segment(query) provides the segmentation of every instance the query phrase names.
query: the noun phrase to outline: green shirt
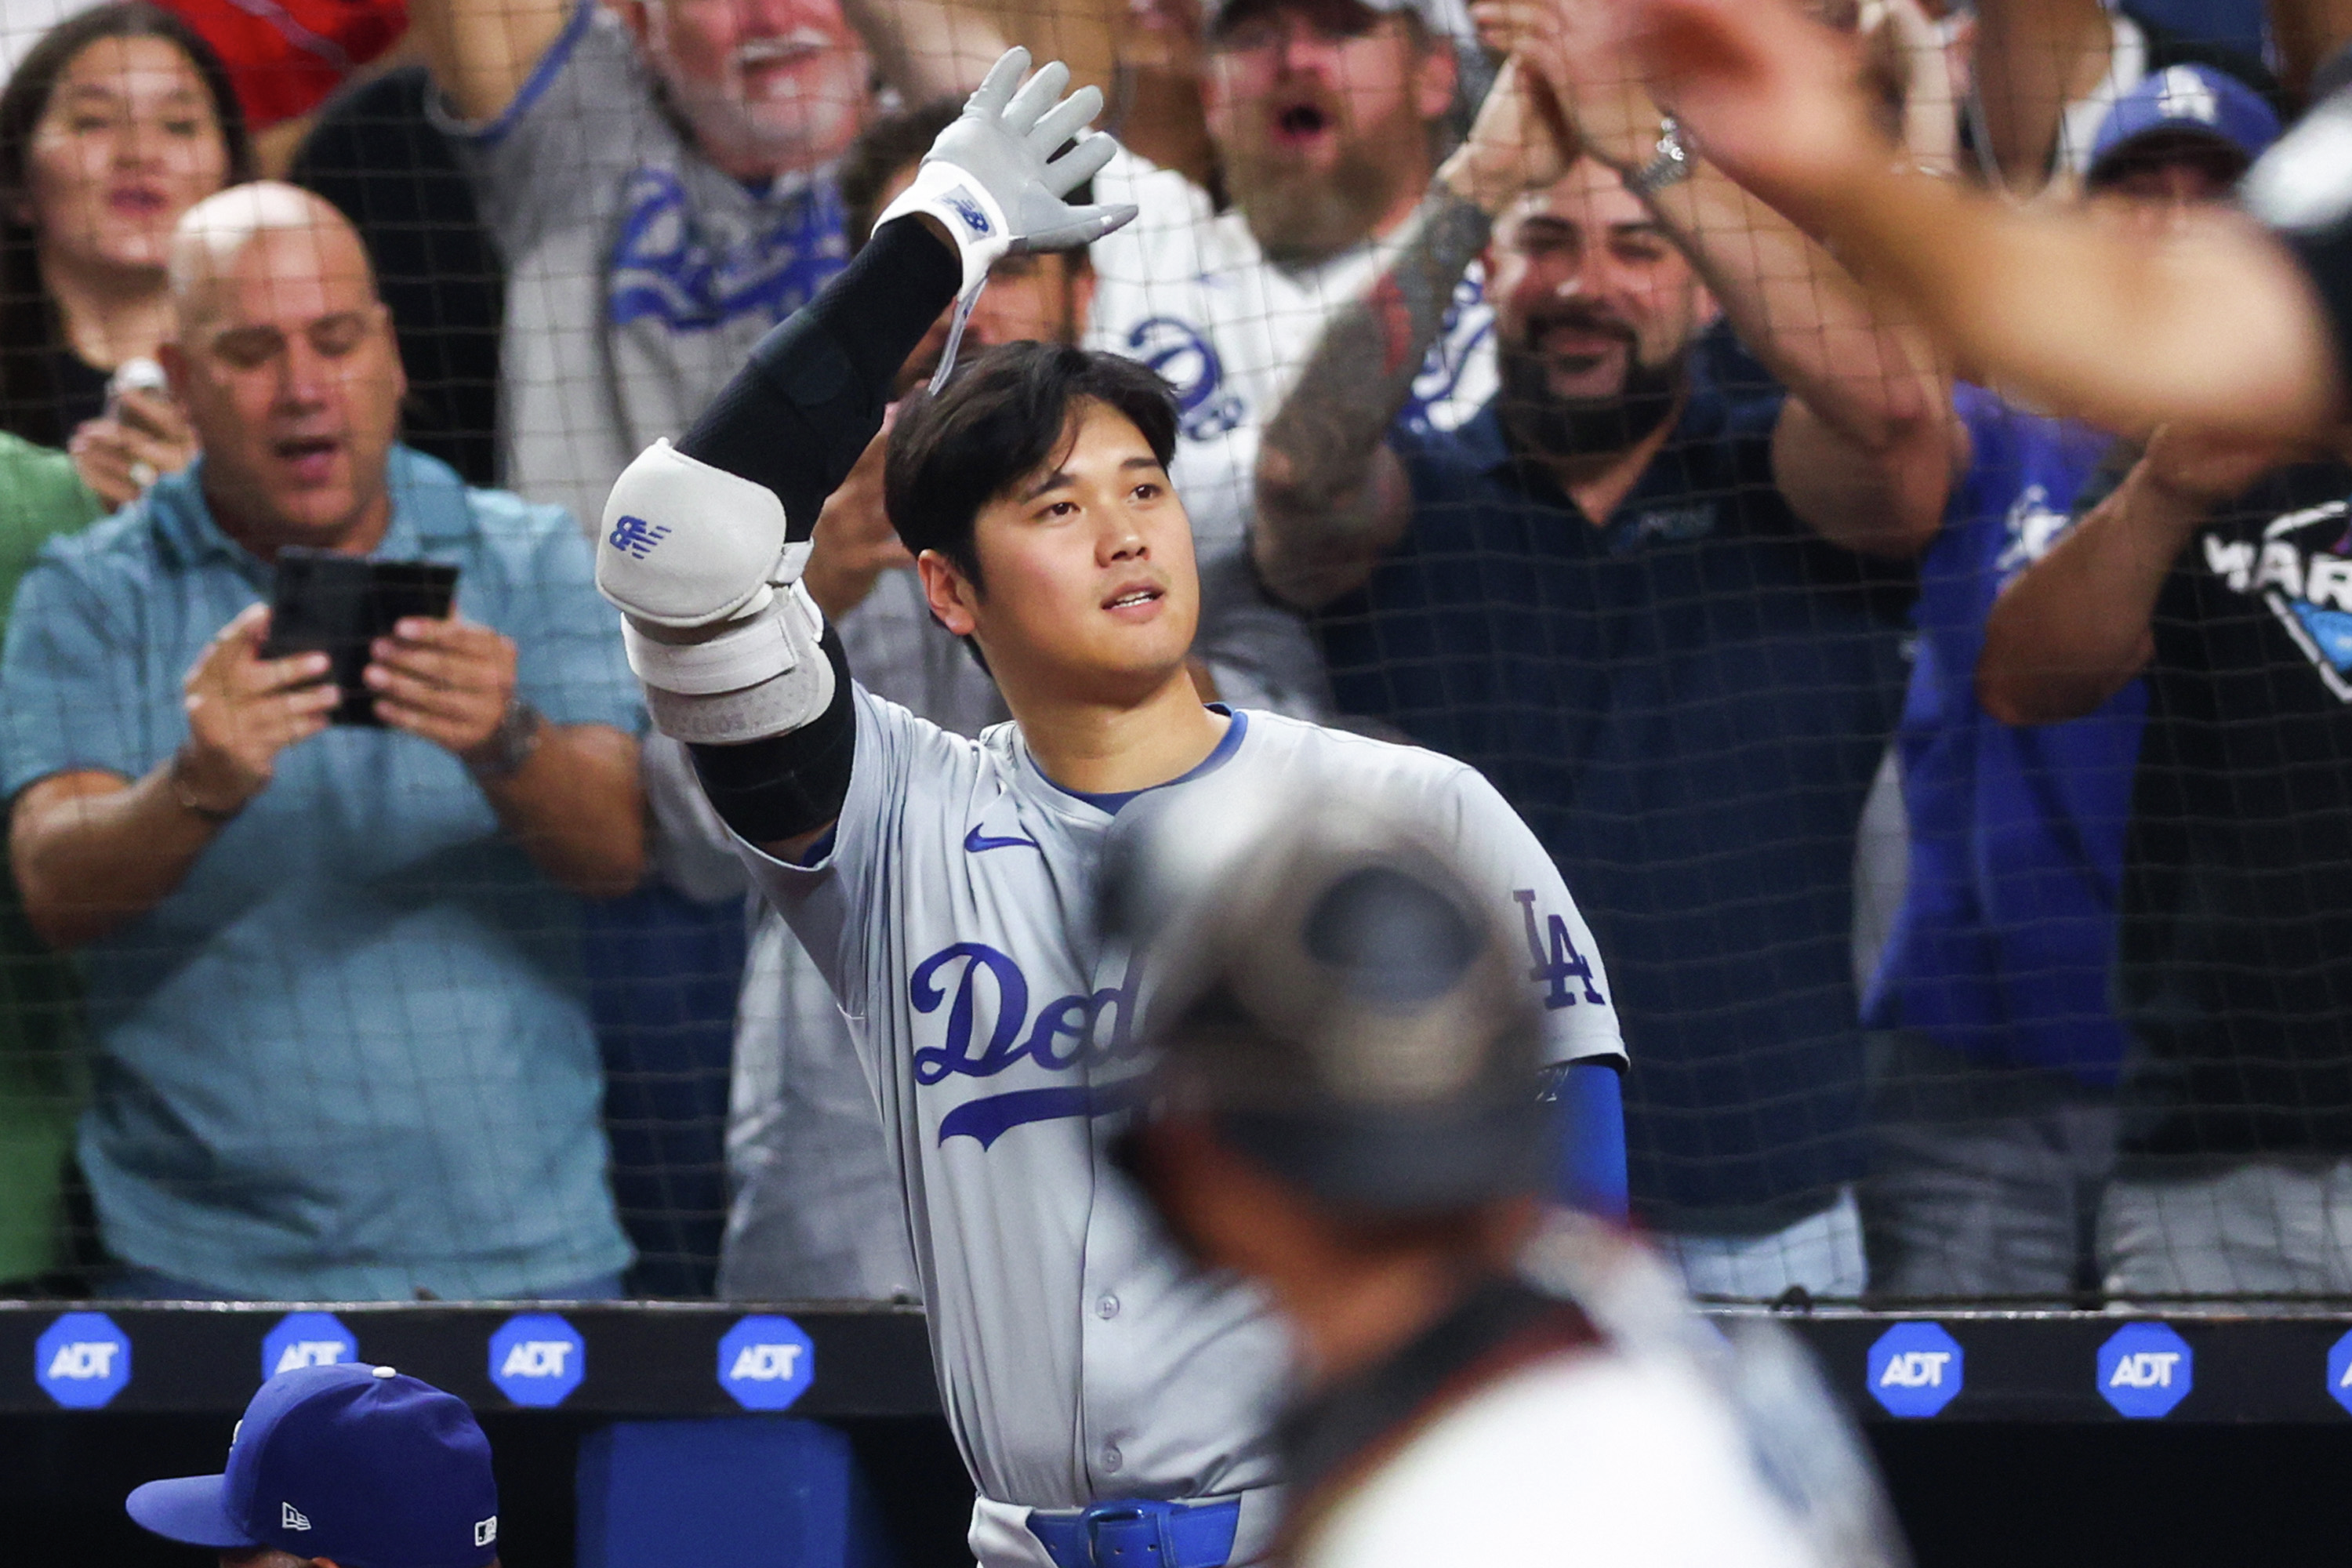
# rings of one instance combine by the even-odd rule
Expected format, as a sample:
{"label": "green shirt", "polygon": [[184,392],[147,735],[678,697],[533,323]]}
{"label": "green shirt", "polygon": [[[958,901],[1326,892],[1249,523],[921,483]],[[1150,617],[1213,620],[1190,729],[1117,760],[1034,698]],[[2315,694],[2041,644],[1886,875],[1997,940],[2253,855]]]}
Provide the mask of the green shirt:
{"label": "green shirt", "polygon": [[[79,1101],[81,1023],[79,990],[70,963],[47,950],[30,933],[6,858],[0,856],[0,1281],[22,1279],[56,1267],[59,1259],[61,1173]],[[0,432],[0,632],[22,579],[46,540],[83,528],[103,513],[102,505],[83,485],[67,456]]]}

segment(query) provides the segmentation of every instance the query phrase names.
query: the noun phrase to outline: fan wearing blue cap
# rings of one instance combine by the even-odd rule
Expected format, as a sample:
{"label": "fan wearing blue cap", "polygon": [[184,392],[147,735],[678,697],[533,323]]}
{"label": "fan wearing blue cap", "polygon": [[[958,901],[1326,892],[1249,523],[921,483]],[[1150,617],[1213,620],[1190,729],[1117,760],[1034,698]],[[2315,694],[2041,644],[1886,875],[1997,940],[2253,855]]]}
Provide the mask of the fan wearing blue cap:
{"label": "fan wearing blue cap", "polygon": [[498,1500],[488,1443],[467,1405],[453,1395],[383,1365],[338,1364],[292,1369],[268,1381],[251,1400],[235,1432],[224,1474],[154,1480],[134,1489],[125,1506],[133,1521],[159,1536],[218,1552],[225,1568],[288,1568],[302,1563],[336,1568],[492,1568],[498,1562]]}
{"label": "fan wearing blue cap", "polygon": [[2220,198],[2281,134],[2281,121],[2263,97],[2231,75],[2210,67],[2183,63],[2149,76],[2117,100],[2097,131],[2084,183],[2090,191],[2151,199],[2195,201]]}

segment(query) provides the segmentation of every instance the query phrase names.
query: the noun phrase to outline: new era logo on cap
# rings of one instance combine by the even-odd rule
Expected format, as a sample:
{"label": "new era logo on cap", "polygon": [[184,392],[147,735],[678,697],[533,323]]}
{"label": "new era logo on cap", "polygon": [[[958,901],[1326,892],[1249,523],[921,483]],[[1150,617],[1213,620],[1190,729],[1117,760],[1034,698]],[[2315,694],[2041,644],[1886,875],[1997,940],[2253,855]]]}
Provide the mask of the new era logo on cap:
{"label": "new era logo on cap", "polygon": [[474,1542],[477,1547],[485,1547],[494,1544],[498,1536],[498,1518],[494,1515],[487,1519],[475,1522],[473,1533]]}
{"label": "new era logo on cap", "polygon": [[281,1502],[280,1528],[308,1532],[311,1528],[310,1520],[289,1501]]}

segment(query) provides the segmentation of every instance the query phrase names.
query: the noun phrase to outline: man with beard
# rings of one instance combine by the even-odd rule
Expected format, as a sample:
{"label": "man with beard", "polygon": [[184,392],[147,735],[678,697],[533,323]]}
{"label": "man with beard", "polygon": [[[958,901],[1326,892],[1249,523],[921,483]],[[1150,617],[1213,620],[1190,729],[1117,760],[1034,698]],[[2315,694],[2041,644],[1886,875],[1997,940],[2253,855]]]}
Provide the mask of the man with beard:
{"label": "man with beard", "polygon": [[509,274],[502,350],[501,481],[536,500],[563,503],[583,524],[598,516],[613,479],[647,442],[681,432],[767,329],[808,300],[847,260],[840,200],[829,171],[868,116],[876,56],[915,101],[971,85],[1001,49],[978,19],[950,16],[936,0],[886,0],[860,10],[861,36],[838,0],[415,0],[413,20]]}
{"label": "man with beard", "polygon": [[[1482,121],[1517,113],[1523,134],[1477,137],[1440,173],[1414,239],[1363,302],[1340,314],[1265,436],[1255,554],[1275,593],[1316,610],[1339,704],[1480,767],[1534,827],[1590,914],[1640,1059],[1625,1087],[1633,1200],[1701,1295],[1858,1294],[1864,1271],[1853,1193],[1864,1158],[1863,1050],[1850,959],[1855,825],[1902,697],[1898,626],[1910,557],[1936,530],[1956,456],[1948,395],[1919,355],[1873,317],[1827,255],[1685,150],[1612,54],[1541,25],[1527,31]],[[1460,431],[1384,436],[1456,278],[1485,245],[1503,391]],[[1790,390],[1718,385],[1696,347],[1721,316]],[[1560,971],[1551,935],[1531,917],[1525,931],[1533,973]],[[1573,103],[1575,126],[1549,133],[1559,103]]]}
{"label": "man with beard", "polygon": [[[1468,24],[1453,0],[1205,0],[1204,111],[1232,205],[1223,208],[1181,175],[1121,154],[1095,181],[1099,200],[1137,205],[1139,220],[1093,247],[1097,290],[1085,345],[1140,360],[1171,380],[1180,398],[1182,434],[1173,477],[1192,510],[1204,599],[1197,653],[1224,700],[1315,719],[1328,712],[1328,690],[1312,639],[1295,612],[1268,601],[1248,563],[1249,481],[1260,423],[1276,405],[1331,312],[1361,292],[1404,235],[1437,161],[1443,121],[1458,95],[1457,40]],[[1474,274],[1463,279],[1441,335],[1418,353],[1411,414],[1447,428],[1469,416],[1494,390],[1489,321]]]}

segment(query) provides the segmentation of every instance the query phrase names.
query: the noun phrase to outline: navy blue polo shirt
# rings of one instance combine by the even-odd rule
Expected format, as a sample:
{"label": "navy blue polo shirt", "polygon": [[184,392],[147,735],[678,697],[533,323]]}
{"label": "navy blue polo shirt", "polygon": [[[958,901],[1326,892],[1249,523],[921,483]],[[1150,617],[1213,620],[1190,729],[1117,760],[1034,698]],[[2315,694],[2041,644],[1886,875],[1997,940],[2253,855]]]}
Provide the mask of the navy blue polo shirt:
{"label": "navy blue polo shirt", "polygon": [[1362,588],[1318,617],[1340,710],[1376,718],[1485,772],[1549,848],[1601,943],[1633,1065],[1625,1091],[1630,1174],[1637,1211],[1684,1229],[1776,1222],[1826,1202],[1862,1169],[1863,1052],[1850,956],[1854,840],[1861,806],[1898,711],[1906,677],[1898,642],[1910,575],[1826,545],[1795,519],[1771,480],[1770,437],[1783,400],[1778,389],[1734,397],[1698,376],[1670,440],[1613,516],[1596,527],[1539,467],[1515,459],[1494,405],[1453,434],[1397,435],[1416,505],[1410,530]]}

